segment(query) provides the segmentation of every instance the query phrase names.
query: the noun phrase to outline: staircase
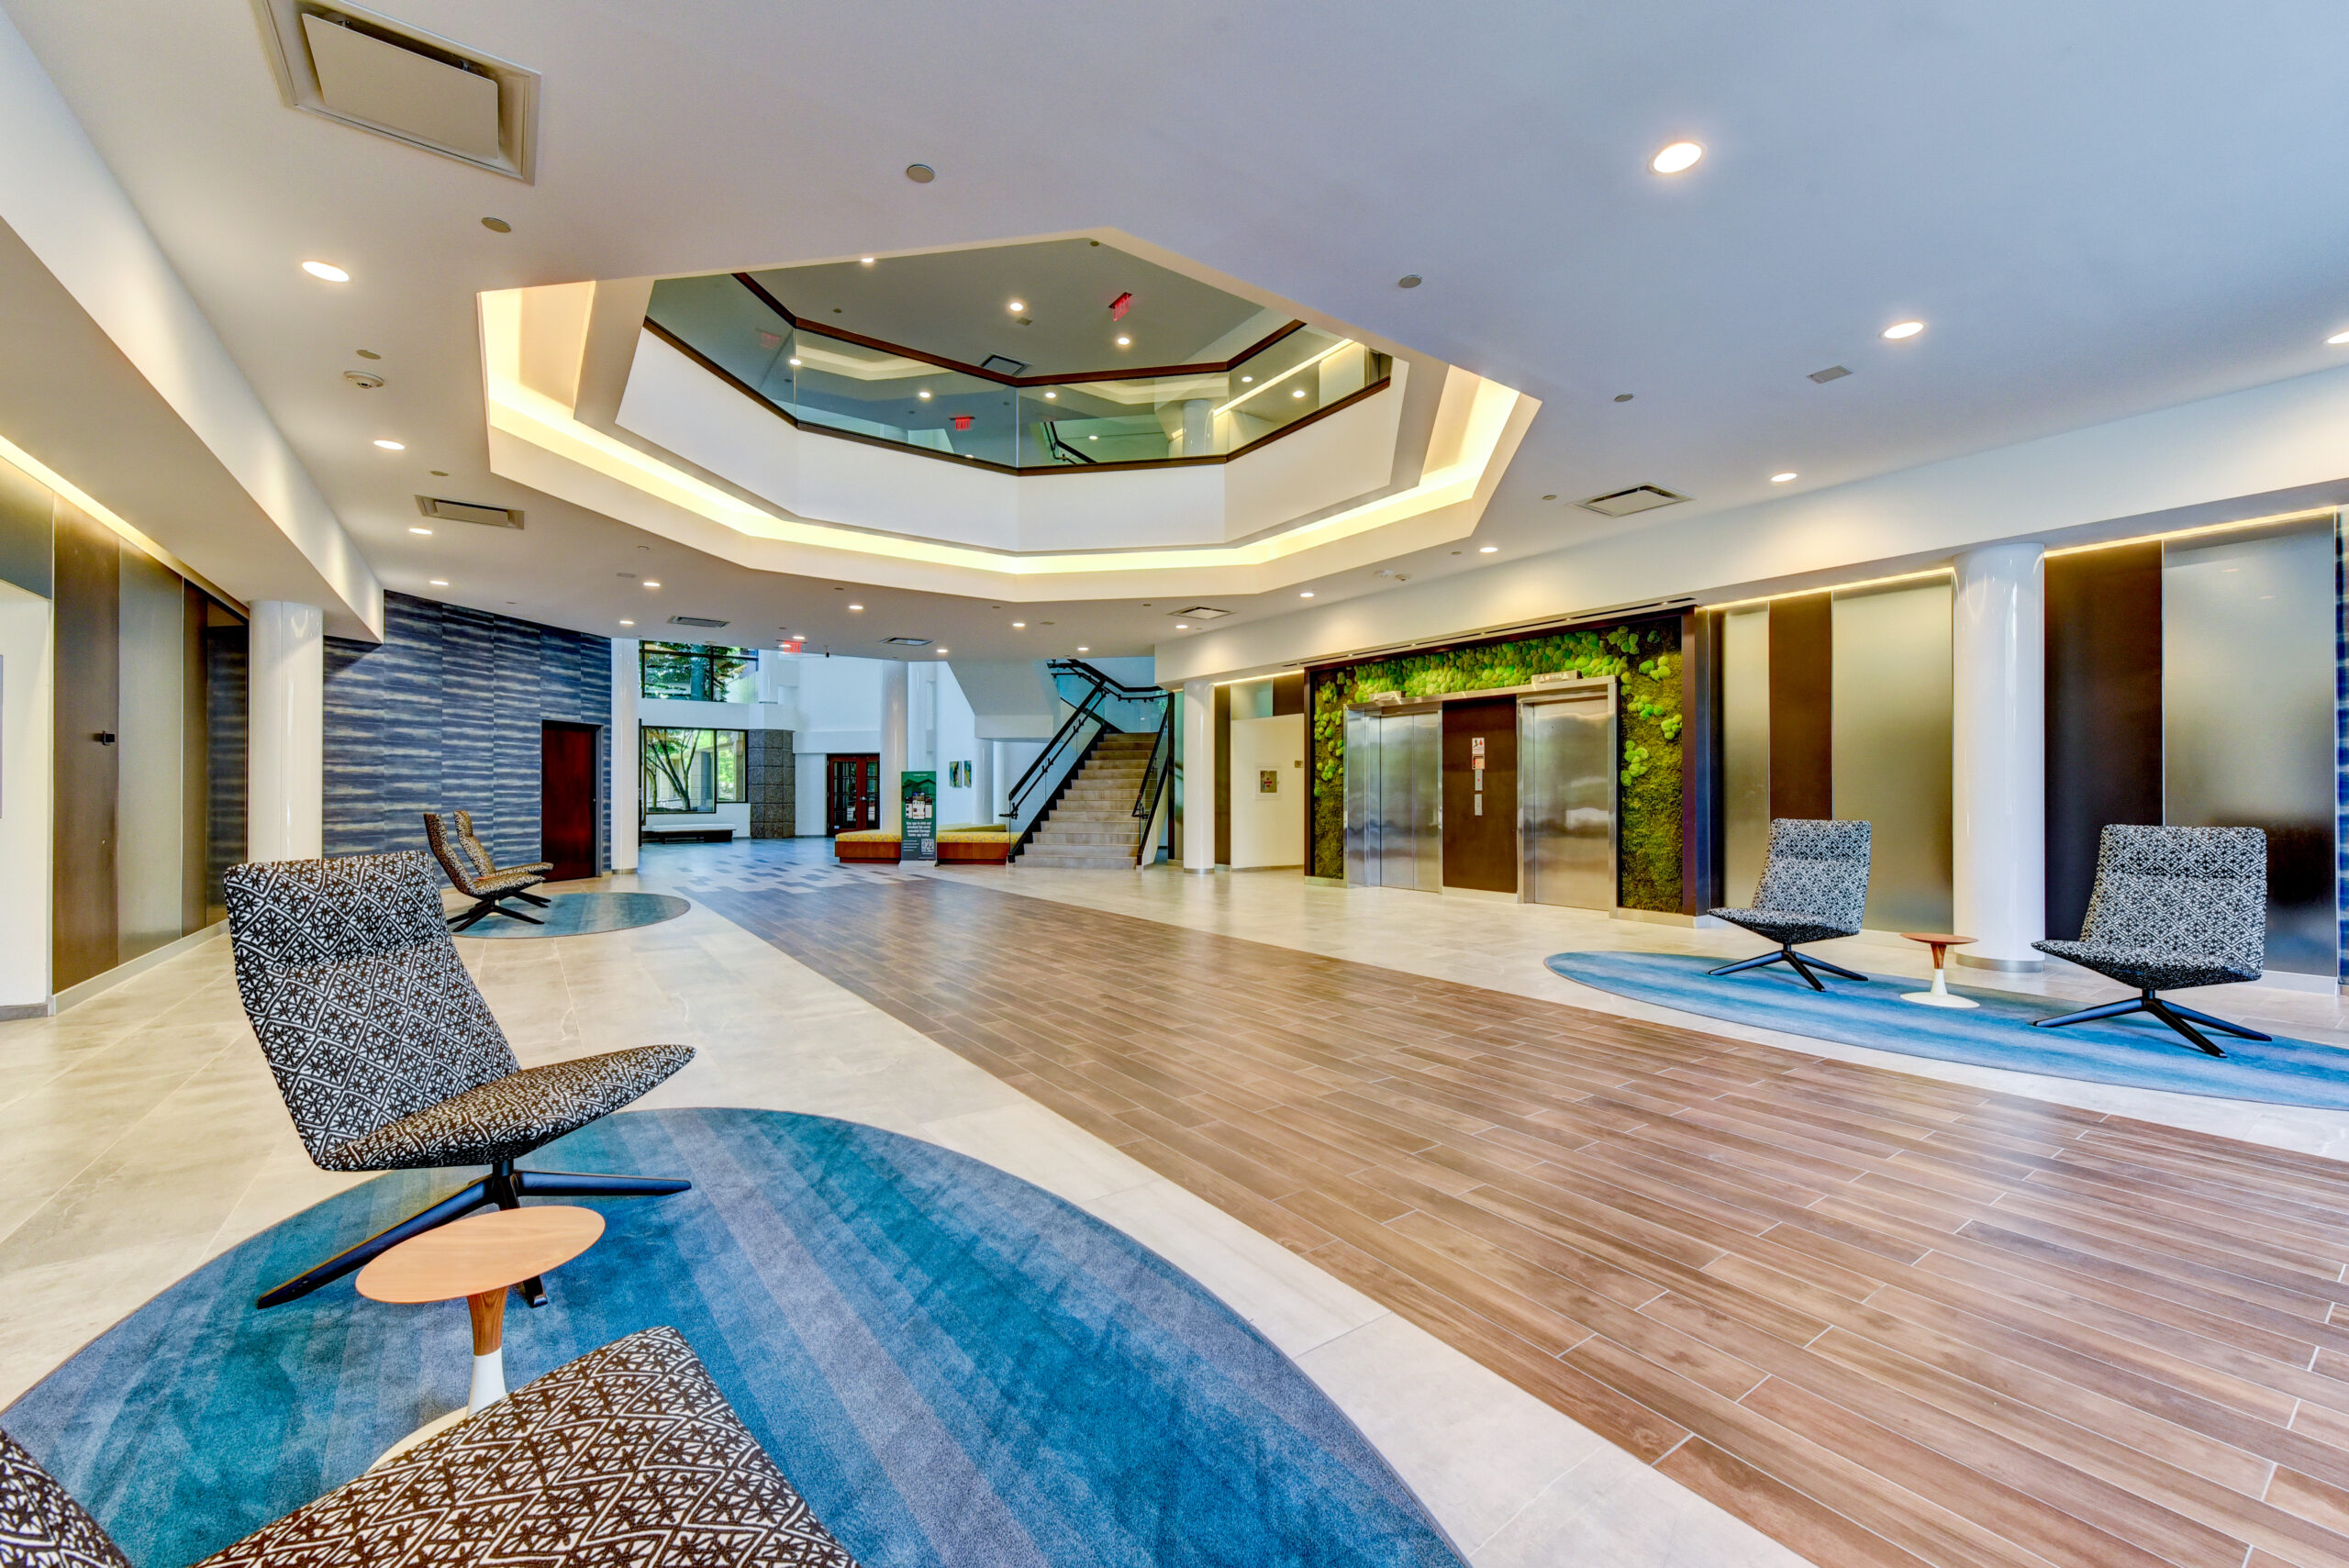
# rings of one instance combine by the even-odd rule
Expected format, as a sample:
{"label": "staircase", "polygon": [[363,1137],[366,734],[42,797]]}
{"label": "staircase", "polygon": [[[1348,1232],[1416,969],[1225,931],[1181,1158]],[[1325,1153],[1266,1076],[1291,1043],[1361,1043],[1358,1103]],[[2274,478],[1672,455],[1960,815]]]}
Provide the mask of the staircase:
{"label": "staircase", "polygon": [[1134,869],[1144,823],[1133,815],[1135,800],[1158,738],[1153,734],[1112,733],[1104,736],[1066,791],[1049,809],[1015,862],[1021,867],[1057,869]]}

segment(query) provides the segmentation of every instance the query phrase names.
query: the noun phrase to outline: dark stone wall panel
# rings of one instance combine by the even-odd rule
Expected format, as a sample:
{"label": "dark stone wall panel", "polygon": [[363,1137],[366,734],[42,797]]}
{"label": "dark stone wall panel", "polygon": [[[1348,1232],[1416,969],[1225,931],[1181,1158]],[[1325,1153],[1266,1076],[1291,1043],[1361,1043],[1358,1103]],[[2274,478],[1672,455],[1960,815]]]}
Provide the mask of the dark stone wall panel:
{"label": "dark stone wall panel", "polygon": [[[610,709],[608,639],[390,593],[385,605],[385,641],[379,646],[328,639],[326,656],[325,771],[325,850],[331,856],[423,848],[422,812],[466,808],[500,863],[539,860],[540,726],[549,718],[607,726]],[[599,824],[599,864],[608,864],[609,824]]]}

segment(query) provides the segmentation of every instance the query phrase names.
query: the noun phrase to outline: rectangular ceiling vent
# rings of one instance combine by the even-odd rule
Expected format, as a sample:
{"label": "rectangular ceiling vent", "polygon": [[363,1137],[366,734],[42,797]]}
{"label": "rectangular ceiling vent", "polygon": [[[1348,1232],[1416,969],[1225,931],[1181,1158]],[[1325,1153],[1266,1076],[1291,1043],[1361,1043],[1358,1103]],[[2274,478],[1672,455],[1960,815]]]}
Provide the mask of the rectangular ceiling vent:
{"label": "rectangular ceiling vent", "polygon": [[994,374],[1013,377],[1024,375],[1030,368],[1029,362],[1020,361],[1000,354],[993,354],[981,362],[981,369]]}
{"label": "rectangular ceiling vent", "polygon": [[358,7],[310,0],[254,0],[263,16],[282,96],[288,106],[530,183],[534,178],[539,73],[460,48],[449,40]]}
{"label": "rectangular ceiling vent", "polygon": [[523,515],[519,510],[427,496],[419,495],[416,498],[420,514],[429,517],[519,530],[524,527]]}
{"label": "rectangular ceiling vent", "polygon": [[1224,617],[1233,613],[1228,610],[1201,605],[1191,606],[1168,613],[1171,617],[1186,620],[1208,620]]}
{"label": "rectangular ceiling vent", "polygon": [[885,644],[897,646],[917,647],[930,646],[933,639],[902,636],[893,636],[883,639]]}
{"label": "rectangular ceiling vent", "polygon": [[1587,498],[1576,503],[1580,507],[1611,517],[1623,517],[1683,502],[1688,498],[1651,484],[1642,484],[1620,491]]}
{"label": "rectangular ceiling vent", "polygon": [[683,615],[675,615],[669,617],[669,624],[707,629],[721,628],[730,624],[727,619]]}
{"label": "rectangular ceiling vent", "polygon": [[1853,373],[1848,368],[1838,364],[1809,373],[1808,378],[1820,384],[1824,384],[1847,376]]}

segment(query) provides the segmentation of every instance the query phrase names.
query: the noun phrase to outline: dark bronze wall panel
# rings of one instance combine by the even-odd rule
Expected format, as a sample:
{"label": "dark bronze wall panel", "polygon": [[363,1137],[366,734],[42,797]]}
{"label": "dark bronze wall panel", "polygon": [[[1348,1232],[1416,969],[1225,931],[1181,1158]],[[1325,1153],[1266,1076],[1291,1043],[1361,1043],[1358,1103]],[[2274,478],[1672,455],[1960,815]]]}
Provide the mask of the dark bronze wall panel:
{"label": "dark bronze wall panel", "polygon": [[55,638],[54,865],[51,989],[61,990],[113,968],[118,960],[116,858],[118,747],[99,736],[112,737],[118,724],[120,540],[112,531],[62,503],[57,507],[54,540]]}
{"label": "dark bronze wall panel", "polygon": [[1276,717],[1306,713],[1305,697],[1305,678],[1302,672],[1276,675],[1273,678],[1272,697],[1272,716]]}
{"label": "dark bronze wall panel", "polygon": [[2162,547],[2157,542],[2049,556],[2045,562],[2046,929],[2052,938],[2076,938],[2093,885],[2099,833],[2106,824],[2159,824],[2163,819]]}
{"label": "dark bronze wall panel", "polygon": [[1213,688],[1214,780],[1215,863],[1227,866],[1230,861],[1230,831],[1231,795],[1230,761],[1231,687],[1228,684],[1218,684]]}
{"label": "dark bronze wall panel", "polygon": [[1683,726],[1682,913],[1693,915],[1724,904],[1722,868],[1725,819],[1721,773],[1720,655],[1723,617],[1718,610],[1688,613],[1682,617],[1681,707]]}
{"label": "dark bronze wall panel", "polygon": [[[1517,703],[1513,696],[1486,700],[1456,700],[1443,705],[1442,742],[1442,883],[1447,886],[1506,893],[1518,891]],[[1484,741],[1483,788],[1477,789],[1476,741]],[[1479,794],[1484,800],[1481,815],[1475,806]]]}
{"label": "dark bronze wall panel", "polygon": [[1770,815],[1774,817],[1826,818],[1832,817],[1831,595],[1825,592],[1775,599],[1769,605]]}

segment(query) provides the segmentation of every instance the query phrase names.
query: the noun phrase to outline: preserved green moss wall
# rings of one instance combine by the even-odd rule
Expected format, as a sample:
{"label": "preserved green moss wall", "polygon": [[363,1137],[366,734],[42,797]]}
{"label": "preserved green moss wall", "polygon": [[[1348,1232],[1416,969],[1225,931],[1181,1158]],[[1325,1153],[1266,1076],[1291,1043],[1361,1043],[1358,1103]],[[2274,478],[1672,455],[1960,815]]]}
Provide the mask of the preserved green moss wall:
{"label": "preserved green moss wall", "polygon": [[1311,743],[1314,790],[1310,854],[1313,875],[1343,876],[1344,706],[1397,691],[1408,699],[1527,684],[1537,675],[1565,671],[1620,677],[1619,751],[1620,754],[1619,898],[1624,907],[1669,912],[1680,908],[1683,764],[1679,622],[1675,619],[1598,630],[1577,630],[1475,647],[1393,657],[1316,672],[1312,682]]}

